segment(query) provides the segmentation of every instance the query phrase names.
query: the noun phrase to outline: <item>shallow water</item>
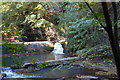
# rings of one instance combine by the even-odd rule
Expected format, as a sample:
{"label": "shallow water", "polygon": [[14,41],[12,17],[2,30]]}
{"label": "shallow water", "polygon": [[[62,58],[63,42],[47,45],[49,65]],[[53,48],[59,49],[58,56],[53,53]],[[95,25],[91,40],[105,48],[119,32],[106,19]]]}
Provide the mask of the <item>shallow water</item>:
{"label": "shallow water", "polygon": [[30,54],[16,55],[9,55],[11,56],[7,55],[9,56],[4,56],[3,54],[2,59],[2,66],[8,66],[17,64],[21,64],[28,63],[37,62],[49,60],[53,60],[54,59],[54,55],[52,53],[48,53],[44,54],[34,53],[36,54]]}
{"label": "shallow water", "polygon": [[54,67],[46,68],[42,70],[37,71],[33,73],[27,73],[24,75],[33,75],[33,74],[37,76],[42,76],[48,78],[54,78],[67,77],[75,75],[80,74],[80,72],[82,72],[83,67],[79,66],[76,66],[64,65],[65,66],[61,65],[60,66]]}
{"label": "shallow water", "polygon": [[65,66],[61,65],[60,66],[47,68],[37,71],[30,73],[26,73],[22,74],[11,71],[13,70],[9,68],[11,67],[8,67],[2,68],[1,74],[2,73],[8,74],[7,75],[6,79],[7,78],[56,78],[67,77],[76,75],[82,73],[82,71],[84,68],[80,66],[76,66],[64,65]]}
{"label": "shallow water", "polygon": [[[40,77],[45,78],[55,78],[66,77],[76,75],[80,73],[80,71],[81,73],[83,68],[80,66],[64,65],[65,66],[61,65],[60,66],[52,67],[47,68],[40,70],[30,73],[22,73],[22,74],[14,72],[11,68],[10,70],[10,67],[6,67],[2,68],[1,74],[2,73],[3,73],[7,74],[7,78],[37,78],[35,77],[42,78]],[[20,64],[28,62],[30,63],[31,62],[36,62],[43,61],[52,60],[54,59],[54,55],[52,53],[40,54],[36,53],[38,54],[23,55],[19,55],[5,56],[1,57],[3,58],[3,66],[8,66],[17,64],[17,62]]]}
{"label": "shallow water", "polygon": [[5,74],[6,74],[6,77],[4,78],[35,78],[39,77],[39,78],[43,76],[28,75],[26,75],[18,73],[13,72],[11,68],[9,67],[5,67],[1,69],[0,73]]}

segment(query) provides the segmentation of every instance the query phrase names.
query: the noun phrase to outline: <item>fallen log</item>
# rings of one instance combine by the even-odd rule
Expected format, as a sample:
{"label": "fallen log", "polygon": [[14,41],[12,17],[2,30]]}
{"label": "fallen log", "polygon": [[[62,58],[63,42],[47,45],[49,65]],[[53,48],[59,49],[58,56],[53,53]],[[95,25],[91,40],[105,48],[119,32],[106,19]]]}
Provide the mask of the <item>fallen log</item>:
{"label": "fallen log", "polygon": [[31,66],[35,67],[44,68],[48,67],[57,66],[63,64],[68,64],[73,62],[80,59],[78,58],[80,57],[67,57],[69,58],[65,58],[56,60],[52,60],[41,62],[30,63],[26,63],[21,67],[23,68],[27,68]]}

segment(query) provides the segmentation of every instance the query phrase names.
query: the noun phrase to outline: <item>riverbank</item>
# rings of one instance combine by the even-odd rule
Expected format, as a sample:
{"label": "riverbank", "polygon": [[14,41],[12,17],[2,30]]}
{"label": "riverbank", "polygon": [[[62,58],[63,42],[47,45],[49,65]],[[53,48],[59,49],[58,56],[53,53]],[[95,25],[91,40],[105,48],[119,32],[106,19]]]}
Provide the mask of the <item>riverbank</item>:
{"label": "riverbank", "polygon": [[[56,62],[58,61],[53,59],[55,59],[53,54],[51,54],[51,51],[54,49],[51,49],[50,44],[46,42],[27,42],[29,43],[26,43],[28,53],[15,54],[9,53],[11,54],[4,54],[2,55],[3,61],[3,66],[6,67],[10,67],[15,68],[12,70],[16,73],[31,75],[35,75],[34,74],[38,76],[37,74],[41,74],[39,76],[44,72],[44,76],[47,75],[52,77],[50,78],[55,77],[51,74],[57,74],[56,76],[60,77],[69,78],[79,78],[87,76],[87,77],[94,76],[105,78],[115,78],[117,77],[116,72],[116,68],[114,62],[112,60],[114,59],[109,59],[109,61],[106,57],[106,59],[102,59],[101,57],[97,57],[97,56],[90,59],[84,59],[80,58],[80,56],[78,57],[79,59],[72,60],[73,57],[72,56],[70,62],[68,59],[68,63],[65,62],[67,61],[63,59],[62,63]],[[33,67],[21,68],[25,63],[38,63],[40,68]],[[53,65],[48,67],[40,63],[46,63],[47,61],[53,63],[57,63],[55,64],[51,64]],[[63,73],[62,71],[67,71]],[[70,73],[68,76],[67,74],[70,72]],[[69,69],[71,69],[71,73],[70,71]],[[76,57],[78,56],[73,56]],[[78,73],[73,73],[76,72]],[[58,73],[59,71],[59,75]],[[60,64],[57,64],[58,63]],[[65,67],[67,68],[64,68]],[[16,68],[18,69],[15,69]],[[50,72],[52,73],[49,73]]]}

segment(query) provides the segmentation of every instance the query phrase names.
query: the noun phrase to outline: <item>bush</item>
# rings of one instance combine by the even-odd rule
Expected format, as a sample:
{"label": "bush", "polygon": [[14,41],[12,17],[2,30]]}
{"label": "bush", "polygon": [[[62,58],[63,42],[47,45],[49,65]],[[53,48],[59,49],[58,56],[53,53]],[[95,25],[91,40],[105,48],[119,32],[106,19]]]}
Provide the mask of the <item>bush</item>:
{"label": "bush", "polygon": [[111,52],[110,46],[104,45],[98,45],[91,48],[87,49],[86,48],[76,51],[77,55],[82,58],[86,58],[89,57],[90,58],[95,57],[99,57],[103,56],[101,57],[106,56],[112,55],[112,50]]}
{"label": "bush", "polygon": [[23,44],[12,44],[6,43],[2,45],[2,54],[14,54],[25,53],[26,51],[26,46]]}
{"label": "bush", "polygon": [[75,52],[84,48],[89,47],[87,46],[88,42],[96,42],[98,37],[97,32],[90,30],[94,28],[95,27],[90,25],[95,25],[92,23],[96,20],[92,19],[87,20],[85,16],[84,18],[80,18],[82,19],[75,21],[77,22],[72,22],[70,26],[68,27],[68,31],[65,33],[67,37],[68,44],[67,44],[66,48],[68,48],[69,52]]}

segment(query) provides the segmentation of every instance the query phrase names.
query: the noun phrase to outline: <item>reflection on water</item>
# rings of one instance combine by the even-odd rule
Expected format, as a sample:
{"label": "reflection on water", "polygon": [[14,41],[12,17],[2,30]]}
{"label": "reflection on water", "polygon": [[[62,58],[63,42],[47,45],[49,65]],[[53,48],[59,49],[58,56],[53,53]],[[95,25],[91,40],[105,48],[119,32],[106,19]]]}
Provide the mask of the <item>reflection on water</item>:
{"label": "reflection on water", "polygon": [[[56,66],[50,67],[40,70],[29,73],[22,73],[22,74],[14,72],[15,71],[9,68],[11,67],[6,67],[2,68],[2,71],[0,73],[4,73],[8,75],[7,76],[6,78],[55,78],[68,77],[80,74],[86,73],[90,73],[91,74],[95,72],[93,71],[94,72],[85,69],[85,68],[80,66],[66,65],[58,65],[60,66]],[[2,62],[3,60],[3,66],[8,66],[13,65],[17,63],[21,64],[22,63],[29,62],[27,63],[33,62],[37,62],[41,61],[52,60],[54,59],[54,55],[52,53],[40,54],[37,53],[37,54],[17,55],[8,56],[4,56],[1,58],[3,58]],[[85,72],[88,71],[90,72]]]}
{"label": "reflection on water", "polygon": [[[0,73],[4,73],[8,75],[7,76],[6,78],[54,78],[69,77],[74,76],[80,74],[86,74],[87,72],[87,75],[95,75],[95,70],[86,69],[86,68],[80,66],[70,65],[64,65],[66,64],[62,65],[50,67],[36,71],[28,73],[24,73],[20,74],[21,73],[16,73],[15,69],[13,70],[12,71],[9,67],[5,68],[7,67],[2,68],[2,71]],[[2,64],[6,66],[14,65],[16,63],[12,61],[14,61],[17,60],[22,63],[22,62],[26,63],[24,62],[33,62],[40,61],[44,61],[52,59],[54,59],[54,55],[51,53],[47,54],[35,54],[27,55],[23,55],[17,56],[19,55],[9,56],[5,56],[3,57],[3,61],[5,61],[7,62]]]}
{"label": "reflection on water", "polygon": [[26,54],[22,55],[16,55],[6,56],[2,56],[2,64],[3,66],[7,66],[14,65],[19,63],[20,64],[25,63],[29,62],[27,63],[36,62],[49,60],[53,60],[54,59],[54,55],[51,53],[42,54],[36,53],[38,54],[30,54],[24,55]]}

